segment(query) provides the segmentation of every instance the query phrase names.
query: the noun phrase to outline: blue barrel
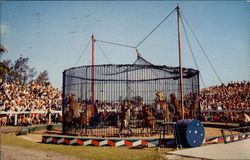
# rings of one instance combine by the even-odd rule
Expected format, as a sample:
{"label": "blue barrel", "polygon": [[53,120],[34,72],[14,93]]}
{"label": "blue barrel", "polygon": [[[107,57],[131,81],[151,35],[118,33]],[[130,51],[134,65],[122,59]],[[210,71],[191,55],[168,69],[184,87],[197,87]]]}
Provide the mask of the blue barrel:
{"label": "blue barrel", "polygon": [[184,119],[186,120],[181,120],[176,123],[176,137],[178,142],[184,147],[190,148],[191,147],[199,147],[203,142],[205,136],[205,132],[203,124],[198,120]]}

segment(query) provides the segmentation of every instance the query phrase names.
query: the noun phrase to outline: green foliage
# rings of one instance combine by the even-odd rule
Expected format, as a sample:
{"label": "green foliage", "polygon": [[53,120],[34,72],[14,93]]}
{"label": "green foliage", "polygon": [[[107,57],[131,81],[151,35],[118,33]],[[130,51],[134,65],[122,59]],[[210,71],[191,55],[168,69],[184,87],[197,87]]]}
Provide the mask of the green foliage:
{"label": "green foliage", "polygon": [[40,72],[40,73],[36,79],[36,83],[37,82],[41,84],[45,84],[49,82],[48,73],[48,71],[46,70],[42,72]]}
{"label": "green foliage", "polygon": [[1,77],[5,74],[9,72],[9,69],[8,65],[5,64],[7,63],[1,62],[0,63],[0,75]]}
{"label": "green foliage", "polygon": [[34,80],[33,79],[37,72],[36,72],[34,67],[31,68],[28,64],[28,62],[29,58],[23,58],[21,55],[15,62],[14,64],[8,63],[9,65],[10,70],[7,75],[7,81],[13,82],[15,81],[19,81],[23,83],[26,83],[32,80]]}
{"label": "green foliage", "polygon": [[[34,67],[30,67],[28,64],[29,60],[28,56],[27,58],[21,56],[13,63],[12,64],[11,60],[6,60],[0,61],[0,73],[0,77],[9,82],[13,82],[18,81],[22,83],[27,83],[34,79],[34,78],[37,73]],[[48,73],[47,71],[43,71],[37,78],[36,81],[38,81],[40,83],[47,83],[49,82]],[[1,45],[0,46],[0,60],[1,60],[3,53],[7,51],[7,49]]]}
{"label": "green foliage", "polygon": [[1,56],[2,56],[5,51],[6,53],[6,48],[1,45],[0,46],[0,58],[1,60]]}
{"label": "green foliage", "polygon": [[1,53],[6,51],[6,48],[1,45],[0,46],[0,51]]}
{"label": "green foliage", "polygon": [[[0,65],[0,78],[1,78],[7,73],[8,73],[10,69],[9,68],[8,63],[2,62],[1,60]],[[6,48],[4,48],[1,44],[0,47],[0,60],[3,54],[6,50]]]}

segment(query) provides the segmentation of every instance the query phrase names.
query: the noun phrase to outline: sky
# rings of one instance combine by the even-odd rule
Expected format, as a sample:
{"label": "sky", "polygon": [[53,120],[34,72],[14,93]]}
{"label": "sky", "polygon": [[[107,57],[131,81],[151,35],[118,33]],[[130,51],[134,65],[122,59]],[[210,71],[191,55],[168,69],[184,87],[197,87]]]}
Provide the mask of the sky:
{"label": "sky", "polygon": [[[1,6],[0,11],[1,19],[0,23],[1,43],[8,51],[3,55],[2,59],[11,59],[13,62],[22,55],[24,57],[29,57],[29,65],[36,68],[38,73],[47,70],[49,74],[50,81],[54,87],[62,88],[62,72],[66,69],[76,66],[88,65],[91,64],[91,45],[89,45],[81,58],[79,58],[91,38],[92,33],[96,39],[135,46],[163,20],[177,5],[177,1],[96,1],[92,2],[86,1],[57,1],[53,2],[45,1],[41,2],[35,1],[23,1],[19,2],[9,1],[0,1]],[[221,80],[226,84],[231,81],[237,81],[250,80],[250,18],[250,7],[249,2],[245,1],[178,1],[181,10],[213,65]],[[156,65],[178,66],[177,20],[175,12],[137,48],[144,58],[150,62]],[[136,60],[136,53],[135,49],[105,44],[99,42],[95,46],[95,64],[131,64]],[[209,64],[191,33],[187,24],[183,21],[189,39],[201,74],[206,86],[217,85],[221,84]],[[183,65],[184,67],[197,69],[194,62],[185,37],[184,31],[181,27],[182,41]],[[201,82],[201,88],[205,87]],[[106,56],[102,53],[101,48]]]}

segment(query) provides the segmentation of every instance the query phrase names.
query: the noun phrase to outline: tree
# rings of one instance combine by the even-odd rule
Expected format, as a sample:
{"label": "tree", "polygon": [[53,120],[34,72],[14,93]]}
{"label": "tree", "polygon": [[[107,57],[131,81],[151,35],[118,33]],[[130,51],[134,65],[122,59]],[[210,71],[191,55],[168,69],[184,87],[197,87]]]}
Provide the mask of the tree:
{"label": "tree", "polygon": [[[11,62],[11,60],[6,60],[0,61],[0,74],[0,78],[3,79],[7,80],[8,82],[12,82],[19,81],[23,83],[26,83],[31,81],[37,73],[34,67],[30,67],[28,64],[28,62],[29,58],[23,58],[21,55],[15,62],[13,65]],[[3,53],[7,51],[7,49],[1,45],[0,46],[0,60],[3,54]]]}
{"label": "tree", "polygon": [[0,45],[0,60],[1,58],[1,57],[6,50],[6,48],[4,46]]}
{"label": "tree", "polygon": [[[7,62],[5,61],[2,62],[1,60],[0,65],[0,78],[3,78],[5,74],[7,74],[8,73],[10,69],[9,68],[9,63],[5,63]],[[0,46],[0,60],[1,58],[1,57],[6,50],[6,48],[4,48],[1,44]]]}
{"label": "tree", "polygon": [[48,71],[46,70],[42,71],[44,72],[40,72],[40,73],[36,79],[37,84],[38,83],[45,84],[49,82],[48,73]]}
{"label": "tree", "polygon": [[10,69],[9,68],[10,60],[6,60],[2,62],[0,62],[0,76],[3,77],[4,75],[9,73]]}
{"label": "tree", "polygon": [[38,72],[36,72],[34,67],[29,67],[28,62],[29,58],[23,58],[21,55],[15,62],[13,65],[11,65],[10,69],[7,80],[11,82],[18,81],[19,81],[23,83],[26,83],[32,80],[36,74]]}

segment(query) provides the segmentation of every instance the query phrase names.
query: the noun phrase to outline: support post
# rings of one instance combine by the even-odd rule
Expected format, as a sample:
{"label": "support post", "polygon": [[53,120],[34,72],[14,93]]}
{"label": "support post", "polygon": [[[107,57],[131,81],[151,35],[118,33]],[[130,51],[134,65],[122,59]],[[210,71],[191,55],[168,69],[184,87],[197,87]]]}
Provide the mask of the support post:
{"label": "support post", "polygon": [[92,61],[91,76],[91,81],[92,79],[91,88],[91,101],[92,105],[91,112],[93,116],[94,114],[94,102],[95,104],[94,99],[94,73],[95,75],[94,71],[95,73],[94,68],[94,47],[95,39],[93,34],[92,36]]}
{"label": "support post", "polygon": [[184,99],[183,95],[184,97],[183,92],[183,80],[182,65],[182,60],[181,45],[181,36],[180,23],[181,19],[180,15],[179,6],[176,7],[177,14],[178,30],[178,43],[179,59],[179,67],[180,81],[179,83],[180,87],[181,103],[181,108],[182,112],[181,113],[182,119],[184,119]]}
{"label": "support post", "polygon": [[51,116],[52,116],[51,111],[48,116],[49,116],[48,119],[49,117],[49,122],[47,123],[51,124],[52,123]]}
{"label": "support post", "polygon": [[67,71],[64,71],[63,74],[63,80],[62,84],[63,82],[62,91],[62,110],[63,122],[62,126],[63,132],[63,134],[66,134],[66,127],[68,127],[66,124],[66,114],[67,108],[65,107],[67,107],[65,94],[65,90],[66,82],[65,84],[66,80],[65,82],[66,78],[66,74],[65,72]]}
{"label": "support post", "polygon": [[[199,98],[198,101],[198,117],[195,117],[198,119],[199,117],[200,122],[201,120],[201,114],[200,101],[200,97],[199,99],[200,95],[200,82],[199,84],[200,80],[199,79],[200,75],[199,77],[200,72],[198,71],[197,77],[199,78],[197,78],[198,82],[198,92],[197,90],[198,98]],[[205,86],[204,85],[204,87],[205,87]]]}
{"label": "support post", "polygon": [[16,126],[17,125],[18,115],[19,114],[15,114],[14,117],[14,125]]}

